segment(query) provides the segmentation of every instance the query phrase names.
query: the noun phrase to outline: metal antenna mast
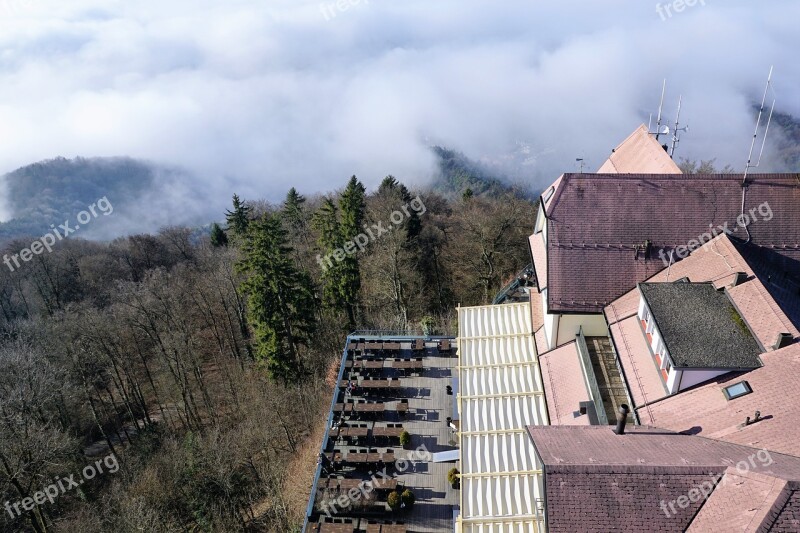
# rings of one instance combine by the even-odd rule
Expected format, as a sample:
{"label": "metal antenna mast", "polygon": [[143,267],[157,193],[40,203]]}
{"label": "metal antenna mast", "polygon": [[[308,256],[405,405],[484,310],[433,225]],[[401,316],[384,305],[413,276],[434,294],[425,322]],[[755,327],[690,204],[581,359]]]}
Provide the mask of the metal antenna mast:
{"label": "metal antenna mast", "polygon": [[675,127],[673,133],[672,141],[672,146],[670,156],[674,159],[675,152],[678,145],[680,141],[679,133],[682,131],[687,132],[689,128],[688,129],[688,124],[685,128],[680,128],[680,117],[682,105],[682,94],[679,98],[677,114],[675,123]]}
{"label": "metal antenna mast", "polygon": [[[746,166],[742,183],[744,188],[750,169],[759,167],[763,155],[772,118],[776,103],[776,99],[771,80],[773,74],[774,66],[771,66],[760,108]],[[755,164],[751,164],[754,150],[760,129],[767,97],[772,88],[773,99],[763,138],[758,160]]]}
{"label": "metal antenna mast", "polygon": [[661,134],[661,130],[662,114],[664,100],[666,87],[666,79],[664,79],[662,89],[661,99],[660,102],[658,115],[657,124],[655,135],[655,139],[658,141]]}

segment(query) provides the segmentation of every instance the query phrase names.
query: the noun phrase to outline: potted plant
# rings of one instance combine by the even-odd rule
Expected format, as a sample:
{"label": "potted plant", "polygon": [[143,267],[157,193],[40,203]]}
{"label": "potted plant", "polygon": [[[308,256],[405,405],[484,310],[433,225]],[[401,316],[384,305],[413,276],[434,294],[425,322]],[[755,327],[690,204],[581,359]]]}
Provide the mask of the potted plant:
{"label": "potted plant", "polygon": [[414,505],[415,501],[415,495],[410,489],[406,489],[401,495],[401,500],[404,508],[408,509]]}
{"label": "potted plant", "polygon": [[399,437],[400,445],[405,448],[411,443],[411,435],[407,432],[409,431],[404,430],[400,435]]}
{"label": "potted plant", "polygon": [[394,491],[389,494],[387,498],[387,502],[390,508],[394,511],[398,510],[402,503],[402,498],[401,493],[397,492],[398,491]]}
{"label": "potted plant", "polygon": [[460,473],[458,469],[454,467],[448,473],[448,480],[451,485],[453,489],[460,489],[460,479],[459,475]]}

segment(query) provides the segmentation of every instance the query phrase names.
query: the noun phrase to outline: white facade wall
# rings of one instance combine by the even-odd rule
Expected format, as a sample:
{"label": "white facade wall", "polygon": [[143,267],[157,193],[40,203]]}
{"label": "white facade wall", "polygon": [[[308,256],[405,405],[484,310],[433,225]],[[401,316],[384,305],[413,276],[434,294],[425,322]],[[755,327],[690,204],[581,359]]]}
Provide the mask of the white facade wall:
{"label": "white facade wall", "polygon": [[557,341],[557,346],[573,341],[582,327],[585,336],[593,336],[604,337],[609,335],[605,319],[602,314],[594,314],[576,315],[566,314],[561,316],[558,320]]}

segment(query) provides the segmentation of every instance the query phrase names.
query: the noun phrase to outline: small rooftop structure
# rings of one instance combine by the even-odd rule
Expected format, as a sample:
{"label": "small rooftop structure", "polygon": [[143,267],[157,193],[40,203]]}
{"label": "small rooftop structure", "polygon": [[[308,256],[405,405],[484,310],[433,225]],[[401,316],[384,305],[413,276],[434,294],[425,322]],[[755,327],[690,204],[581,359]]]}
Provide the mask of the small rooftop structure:
{"label": "small rooftop structure", "polygon": [[759,356],[763,351],[738,312],[724,292],[717,290],[711,282],[697,283],[674,282],[670,283],[641,283],[638,287],[666,346],[666,352],[676,369],[753,369],[762,366]]}
{"label": "small rooftop structure", "polygon": [[662,174],[682,174],[681,170],[665,150],[648,131],[647,127],[643,124],[613,150],[611,155],[596,173],[601,174],[622,174],[639,173]]}

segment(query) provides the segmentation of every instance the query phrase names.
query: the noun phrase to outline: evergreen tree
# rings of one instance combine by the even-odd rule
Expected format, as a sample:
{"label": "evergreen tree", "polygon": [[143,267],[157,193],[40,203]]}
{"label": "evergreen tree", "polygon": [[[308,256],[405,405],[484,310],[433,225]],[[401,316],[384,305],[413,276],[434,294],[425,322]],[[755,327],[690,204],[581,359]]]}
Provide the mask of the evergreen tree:
{"label": "evergreen tree", "polygon": [[226,220],[229,230],[236,239],[243,239],[247,232],[251,219],[252,208],[241,201],[237,194],[233,194],[233,209],[226,211]]}
{"label": "evergreen tree", "polygon": [[[409,191],[406,186],[396,180],[392,175],[385,177],[378,189],[378,196],[389,197],[398,196],[402,204],[397,206],[399,210],[403,205],[408,206],[413,199]],[[421,221],[417,212],[409,208],[408,211],[408,218],[403,222],[402,226],[407,232],[408,240],[411,241],[420,234],[422,227]]]}
{"label": "evergreen tree", "polygon": [[226,234],[222,228],[216,222],[213,223],[211,228],[210,239],[212,246],[217,247],[228,246],[228,238]]}
{"label": "evergreen tree", "polygon": [[338,216],[338,210],[335,204],[330,198],[326,198],[321,206],[312,219],[313,226],[319,235],[318,243],[322,253],[317,259],[322,269],[323,302],[326,307],[333,308],[343,307],[344,303],[340,289],[341,285],[342,267],[340,260],[343,251],[339,252],[339,258],[335,257],[338,250],[342,250],[343,242]]}
{"label": "evergreen tree", "polygon": [[304,207],[306,201],[305,197],[298,193],[293,186],[289,191],[282,207],[282,216],[288,227],[300,232],[305,228],[306,222],[306,217]]}
{"label": "evergreen tree", "polygon": [[252,221],[242,247],[244,256],[239,265],[240,270],[248,276],[241,286],[248,298],[248,319],[254,334],[255,358],[266,363],[272,376],[285,382],[296,381],[303,373],[303,364],[299,352],[300,346],[307,346],[315,330],[313,285],[308,274],[297,269],[291,258],[292,251],[288,244],[287,235],[278,216],[266,213],[260,220]]}
{"label": "evergreen tree", "polygon": [[[364,185],[359,182],[356,176],[352,176],[340,198],[339,205],[341,213],[341,236],[344,243],[352,242],[363,230],[366,207],[365,195],[366,191]],[[356,316],[359,303],[359,294],[361,286],[361,280],[359,264],[359,259],[356,254],[347,254],[341,262],[341,276],[338,281],[341,298],[345,306],[351,328],[356,326]]]}

